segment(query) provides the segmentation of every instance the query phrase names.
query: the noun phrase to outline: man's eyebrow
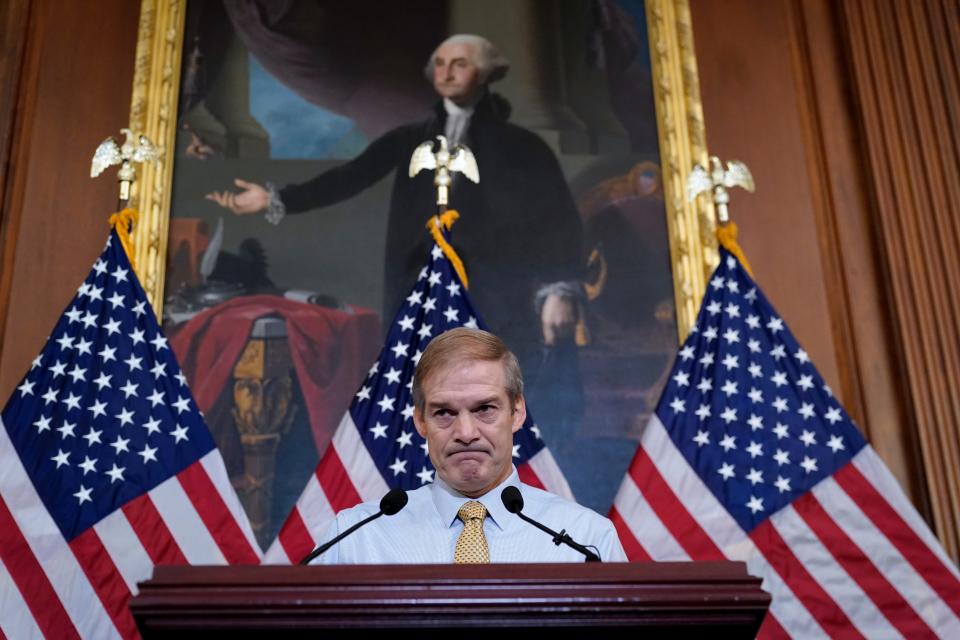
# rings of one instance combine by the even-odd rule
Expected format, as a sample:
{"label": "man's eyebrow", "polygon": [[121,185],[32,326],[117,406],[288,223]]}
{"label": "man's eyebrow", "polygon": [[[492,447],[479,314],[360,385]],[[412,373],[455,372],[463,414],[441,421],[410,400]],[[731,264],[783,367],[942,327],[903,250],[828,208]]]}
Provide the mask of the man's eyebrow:
{"label": "man's eyebrow", "polygon": [[[479,407],[484,405],[497,404],[501,401],[499,395],[490,395],[492,396],[482,398],[470,404],[471,408]],[[449,409],[451,405],[447,402],[435,400],[425,402],[427,410],[444,409]]]}

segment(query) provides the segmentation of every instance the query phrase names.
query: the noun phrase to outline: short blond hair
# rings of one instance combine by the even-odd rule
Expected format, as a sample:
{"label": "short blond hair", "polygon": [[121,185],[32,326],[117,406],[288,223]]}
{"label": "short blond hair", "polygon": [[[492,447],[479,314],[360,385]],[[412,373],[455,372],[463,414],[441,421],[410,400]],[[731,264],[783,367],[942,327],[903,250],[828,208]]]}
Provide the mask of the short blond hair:
{"label": "short blond hair", "polygon": [[417,364],[413,378],[412,393],[415,408],[421,413],[425,410],[426,400],[423,389],[426,382],[432,374],[451,363],[467,361],[499,361],[503,367],[505,389],[513,411],[518,399],[523,396],[523,379],[518,360],[501,339],[493,334],[483,330],[464,327],[459,327],[440,334],[429,343]]}

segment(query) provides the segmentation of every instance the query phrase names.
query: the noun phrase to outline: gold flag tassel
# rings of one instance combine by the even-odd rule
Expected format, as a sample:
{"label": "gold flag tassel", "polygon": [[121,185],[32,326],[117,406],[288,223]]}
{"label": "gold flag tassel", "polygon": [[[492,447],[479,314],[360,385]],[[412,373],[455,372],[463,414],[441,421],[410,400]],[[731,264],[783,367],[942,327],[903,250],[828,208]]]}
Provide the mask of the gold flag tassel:
{"label": "gold flag tassel", "polygon": [[441,249],[446,257],[450,260],[451,264],[459,277],[465,289],[469,288],[467,276],[462,261],[459,257],[454,249],[444,237],[441,228],[449,231],[453,224],[461,215],[455,210],[449,209],[442,214],[431,217],[426,226],[430,231],[436,243]]}
{"label": "gold flag tassel", "polygon": [[133,242],[130,234],[139,216],[138,212],[132,208],[126,208],[121,211],[111,215],[108,221],[111,227],[115,229],[132,267],[136,272],[137,268],[135,263]]}
{"label": "gold flag tassel", "polygon": [[753,272],[742,250],[737,241],[737,237],[738,229],[736,223],[731,221],[716,228],[716,236],[720,244],[738,259],[752,279],[753,277]]}

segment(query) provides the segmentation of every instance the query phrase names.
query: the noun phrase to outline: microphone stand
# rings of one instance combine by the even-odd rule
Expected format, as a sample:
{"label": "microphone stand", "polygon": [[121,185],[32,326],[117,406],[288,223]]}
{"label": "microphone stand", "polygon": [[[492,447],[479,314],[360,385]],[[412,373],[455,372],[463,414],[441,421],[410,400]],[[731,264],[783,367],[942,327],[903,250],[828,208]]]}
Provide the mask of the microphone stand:
{"label": "microphone stand", "polygon": [[359,522],[322,545],[318,547],[299,562],[300,565],[306,565],[352,532],[384,514],[382,510]]}
{"label": "microphone stand", "polygon": [[554,544],[558,546],[562,543],[565,544],[584,555],[587,562],[600,562],[601,558],[594,552],[576,542],[563,530],[558,533],[536,521],[526,516],[520,511],[516,511],[516,515],[527,522],[535,526],[549,535],[552,536]]}

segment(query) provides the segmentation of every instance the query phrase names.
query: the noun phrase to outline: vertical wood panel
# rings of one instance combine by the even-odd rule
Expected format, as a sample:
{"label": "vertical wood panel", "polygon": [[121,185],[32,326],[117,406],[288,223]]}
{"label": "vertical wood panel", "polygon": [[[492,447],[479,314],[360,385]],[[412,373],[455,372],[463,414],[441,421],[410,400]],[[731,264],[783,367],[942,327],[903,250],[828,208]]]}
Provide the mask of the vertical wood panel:
{"label": "vertical wood panel", "polygon": [[960,123],[957,118],[959,72],[955,35],[959,9],[956,3],[846,0],[842,5],[855,85],[862,114],[862,133],[876,198],[876,207],[890,279],[891,301],[898,322],[900,346],[908,374],[908,387],[930,495],[934,528],[954,560],[960,557],[960,401],[960,327],[957,320],[960,309],[960,236],[957,219]]}
{"label": "vertical wood panel", "polygon": [[901,348],[897,320],[890,304],[888,268],[881,234],[874,211],[873,185],[862,146],[858,108],[851,81],[841,17],[831,0],[770,0],[765,3],[692,1],[707,134],[711,153],[744,159],[754,170],[758,185],[757,195],[735,194],[733,214],[740,223],[743,244],[761,284],[790,324],[844,404],[924,515],[931,514]]}
{"label": "vertical wood panel", "polygon": [[918,442],[904,387],[905,371],[900,363],[894,319],[889,303],[879,228],[874,220],[870,181],[866,178],[855,105],[849,92],[849,69],[834,3],[830,0],[791,1],[792,41],[796,54],[796,73],[803,81],[805,101],[798,106],[804,116],[811,190],[816,196],[821,257],[830,276],[825,284],[830,302],[829,313],[837,350],[843,403],[922,513],[930,515]]}
{"label": "vertical wood panel", "polygon": [[736,189],[731,191],[731,214],[740,231],[740,242],[762,288],[788,322],[831,386],[841,389],[837,350],[832,330],[826,284],[833,276],[825,271],[820,255],[816,208],[810,185],[802,119],[796,105],[803,100],[794,71],[788,0],[771,0],[759,3],[752,0],[691,0],[691,5],[709,153],[746,162],[758,183],[755,195]]}
{"label": "vertical wood panel", "polygon": [[[26,52],[30,23],[30,4],[28,0],[12,0],[0,5],[0,337],[4,329],[13,271],[13,260],[19,217],[11,215],[10,206],[12,195],[11,184],[13,159],[16,155],[17,131],[26,118],[28,111],[23,99],[28,91],[22,90],[29,85],[29,77]],[[0,343],[0,355],[2,355],[2,343]]]}
{"label": "vertical wood panel", "polygon": [[31,3],[31,27],[25,55],[31,81],[19,88],[19,97],[27,106],[24,119],[18,121],[16,152],[6,178],[11,198],[5,203],[4,218],[19,221],[5,229],[4,246],[14,247],[11,270],[3,266],[11,281],[6,308],[0,364],[0,397],[6,399],[41,347],[48,333],[101,249],[108,230],[107,219],[116,205],[117,189],[112,177],[89,178],[90,158],[98,143],[128,122],[139,6],[126,0],[100,0],[95,4],[46,0]]}

